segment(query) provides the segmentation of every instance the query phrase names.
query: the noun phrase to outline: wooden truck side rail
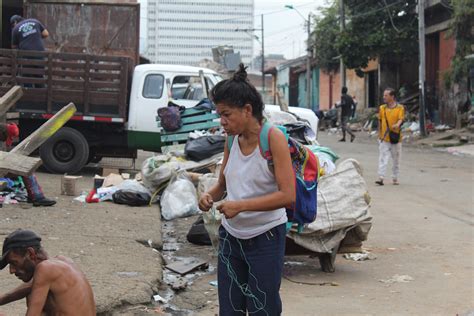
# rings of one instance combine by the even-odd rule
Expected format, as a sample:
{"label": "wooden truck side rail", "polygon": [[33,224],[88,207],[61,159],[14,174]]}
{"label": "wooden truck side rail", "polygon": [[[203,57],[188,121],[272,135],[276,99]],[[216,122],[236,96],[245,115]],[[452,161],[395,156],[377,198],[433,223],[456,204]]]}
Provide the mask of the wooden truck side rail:
{"label": "wooden truck side rail", "polygon": [[5,94],[12,86],[19,85],[23,87],[24,94],[16,106],[16,111],[21,112],[48,114],[57,112],[67,103],[72,102],[76,104],[78,115],[103,116],[111,117],[126,118],[128,94],[129,69],[128,65],[129,61],[127,57],[102,56],[86,54],[39,52],[4,49],[0,49],[0,95]]}

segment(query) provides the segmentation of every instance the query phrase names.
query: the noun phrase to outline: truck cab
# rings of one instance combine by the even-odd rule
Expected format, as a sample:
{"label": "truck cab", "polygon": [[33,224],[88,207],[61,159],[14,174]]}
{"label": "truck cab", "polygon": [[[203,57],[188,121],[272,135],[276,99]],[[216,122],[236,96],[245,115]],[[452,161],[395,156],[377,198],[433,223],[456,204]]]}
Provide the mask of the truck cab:
{"label": "truck cab", "polygon": [[[168,65],[154,64],[146,64],[135,67],[130,95],[130,99],[127,126],[129,146],[138,148],[158,151],[161,148],[156,148],[157,143],[155,138],[160,131],[156,121],[157,110],[162,107],[166,107],[171,100],[176,104],[184,106],[188,108],[196,105],[199,101],[194,98],[192,94],[186,93],[192,89],[198,87],[202,89],[201,78],[198,72],[202,71],[208,87],[210,90],[218,82],[223,79],[219,74],[209,69],[189,66]],[[172,98],[173,95],[179,98]]]}

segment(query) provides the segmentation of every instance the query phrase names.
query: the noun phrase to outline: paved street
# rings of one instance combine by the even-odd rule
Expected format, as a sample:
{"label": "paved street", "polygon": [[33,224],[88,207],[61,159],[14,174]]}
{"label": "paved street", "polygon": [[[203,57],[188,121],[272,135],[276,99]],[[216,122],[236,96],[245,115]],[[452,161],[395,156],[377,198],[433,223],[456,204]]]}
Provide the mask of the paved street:
{"label": "paved street", "polygon": [[[376,260],[360,262],[348,261],[339,255],[336,260],[336,273],[324,274],[320,269],[318,259],[305,256],[295,256],[286,259],[301,264],[289,266],[292,280],[310,283],[332,282],[338,286],[301,285],[283,279],[282,292],[285,315],[461,315],[473,309],[473,209],[473,158],[456,156],[430,149],[421,149],[405,146],[403,150],[401,185],[379,187],[374,184],[378,157],[376,141],[360,135],[354,143],[337,143],[338,136],[322,132],[319,138],[321,144],[333,148],[343,159],[353,157],[361,163],[372,199],[373,228],[364,246],[377,256]],[[164,293],[157,282],[161,277],[160,259],[156,253],[134,240],[159,239],[159,222],[156,208],[133,208],[106,203],[95,205],[83,205],[71,202],[72,198],[59,195],[60,176],[40,173],[39,178],[50,196],[59,197],[58,206],[51,208],[23,209],[17,206],[7,206],[2,209],[1,231],[3,235],[19,227],[33,228],[43,235],[46,248],[51,255],[62,254],[73,257],[84,270],[91,280],[100,310],[117,315],[146,315],[154,312],[148,308],[153,293]],[[197,315],[215,315],[217,311],[217,290],[208,283],[216,278],[215,271],[197,279],[185,290],[175,297],[172,303]],[[211,258],[211,265],[215,267],[212,248],[190,245],[184,239],[194,217],[173,222],[175,234],[179,242],[184,242],[176,255]],[[4,292],[19,283],[6,269],[0,275]],[[19,315],[25,311],[24,302],[19,302],[0,309],[8,315]],[[84,189],[91,187],[93,170],[89,170],[79,186]],[[388,284],[380,281],[392,279],[395,275],[404,276],[408,282]],[[132,304],[125,312],[117,312],[117,305]],[[137,309],[134,304],[145,304]]]}
{"label": "paved street", "polygon": [[[299,285],[284,279],[282,285],[282,296],[285,315],[461,315],[474,309],[473,270],[474,251],[473,234],[473,176],[474,158],[459,157],[429,149],[403,148],[401,186],[386,185],[381,188],[375,185],[378,154],[376,140],[361,135],[354,143],[337,143],[338,137],[321,132],[319,139],[322,145],[332,147],[343,159],[353,157],[361,163],[372,199],[373,228],[364,246],[377,256],[376,260],[360,262],[349,261],[338,255],[336,262],[336,272],[332,274],[323,273],[320,269],[318,260],[302,256],[290,258],[305,263],[291,268],[291,279],[310,283],[335,282],[340,286]],[[394,275],[409,276],[407,283],[386,284],[380,281],[391,279]],[[217,310],[215,306],[211,309],[203,311],[199,315],[213,315]]]}
{"label": "paved street", "polygon": [[[339,283],[339,287],[325,287],[298,285],[283,281],[283,294],[285,315],[397,314],[426,315],[457,315],[473,309],[473,273],[474,247],[473,238],[473,174],[474,158],[463,158],[427,149],[403,148],[400,186],[386,185],[380,188],[375,184],[378,154],[375,140],[350,143],[337,143],[337,135],[329,136],[322,132],[319,139],[321,144],[329,146],[339,153],[342,159],[352,157],[361,162],[372,199],[373,227],[365,246],[378,257],[374,261],[354,262],[337,257],[335,274],[324,274],[318,269],[312,270],[313,277],[303,274],[297,279],[308,281],[331,281]],[[388,285],[378,281],[389,279],[397,274],[413,277],[411,282]]]}

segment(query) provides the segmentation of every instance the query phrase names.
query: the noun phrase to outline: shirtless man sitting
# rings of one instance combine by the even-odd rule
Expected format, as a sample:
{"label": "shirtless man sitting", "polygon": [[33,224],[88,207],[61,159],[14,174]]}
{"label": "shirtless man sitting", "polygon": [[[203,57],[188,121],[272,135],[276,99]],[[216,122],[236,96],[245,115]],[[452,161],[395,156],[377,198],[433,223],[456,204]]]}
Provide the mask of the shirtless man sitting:
{"label": "shirtless man sitting", "polygon": [[71,259],[61,256],[50,258],[41,246],[41,238],[32,231],[19,229],[10,234],[4,241],[2,255],[0,262],[0,270],[9,265],[10,273],[13,274],[25,283],[12,291],[0,296],[0,306],[22,299],[26,297],[27,309],[26,315],[70,315],[91,316],[96,315],[94,296],[90,285],[85,276],[74,263]]}

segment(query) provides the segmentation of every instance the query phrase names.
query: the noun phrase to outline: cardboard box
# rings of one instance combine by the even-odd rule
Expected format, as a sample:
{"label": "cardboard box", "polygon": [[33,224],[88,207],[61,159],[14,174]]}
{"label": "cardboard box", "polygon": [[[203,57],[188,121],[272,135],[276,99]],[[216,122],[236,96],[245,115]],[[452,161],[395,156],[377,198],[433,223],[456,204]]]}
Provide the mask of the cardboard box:
{"label": "cardboard box", "polygon": [[64,175],[62,179],[61,180],[61,195],[74,196],[80,195],[79,194],[79,190],[77,185],[77,181],[83,176],[74,176]]}
{"label": "cardboard box", "polygon": [[119,169],[109,168],[103,168],[102,171],[102,177],[106,177],[111,174],[120,174],[120,173]]}

